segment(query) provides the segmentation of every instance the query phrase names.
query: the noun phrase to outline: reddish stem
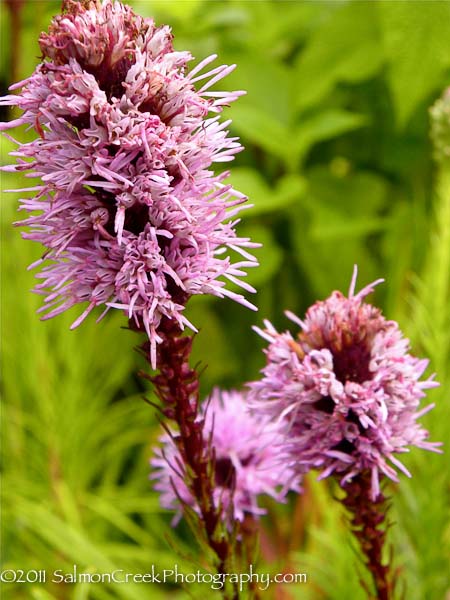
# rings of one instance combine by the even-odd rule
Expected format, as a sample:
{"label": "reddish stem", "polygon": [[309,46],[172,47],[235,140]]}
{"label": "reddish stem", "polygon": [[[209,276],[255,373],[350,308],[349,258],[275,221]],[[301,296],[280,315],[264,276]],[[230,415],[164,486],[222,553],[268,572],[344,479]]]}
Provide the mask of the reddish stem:
{"label": "reddish stem", "polygon": [[381,492],[376,499],[372,501],[371,492],[371,479],[370,472],[364,472],[343,487],[347,495],[342,501],[352,516],[350,520],[353,533],[357,539],[365,558],[365,563],[372,576],[377,596],[372,596],[363,583],[369,595],[369,600],[393,600],[395,580],[388,564],[383,564],[383,550],[386,538],[386,516],[389,502]]}
{"label": "reddish stem", "polygon": [[10,31],[11,38],[10,47],[11,56],[10,61],[10,77],[12,82],[16,82],[20,78],[19,73],[20,69],[19,60],[21,50],[20,45],[20,41],[22,30],[22,15],[24,3],[24,0],[6,0],[6,4],[10,14],[10,22],[11,26]]}
{"label": "reddish stem", "polygon": [[[157,352],[158,373],[152,376],[142,373],[145,378],[151,381],[162,404],[162,411],[166,417],[176,422],[179,432],[179,436],[174,436],[174,440],[177,444],[186,469],[186,482],[197,503],[201,515],[200,524],[204,529],[206,541],[217,557],[217,572],[222,573],[228,572],[234,549],[234,540],[238,523],[234,523],[233,531],[227,536],[219,535],[220,526],[223,519],[222,510],[216,506],[213,498],[215,461],[213,448],[204,436],[204,419],[199,417],[199,379],[197,371],[189,366],[189,360],[193,340],[192,336],[183,336],[178,326],[172,321],[165,319],[157,331],[163,341],[158,345]],[[149,354],[149,341],[141,345],[141,350],[148,360]],[[237,600],[239,596],[238,588],[234,588],[232,595],[233,600]],[[136,326],[130,322],[131,328],[136,330]]]}

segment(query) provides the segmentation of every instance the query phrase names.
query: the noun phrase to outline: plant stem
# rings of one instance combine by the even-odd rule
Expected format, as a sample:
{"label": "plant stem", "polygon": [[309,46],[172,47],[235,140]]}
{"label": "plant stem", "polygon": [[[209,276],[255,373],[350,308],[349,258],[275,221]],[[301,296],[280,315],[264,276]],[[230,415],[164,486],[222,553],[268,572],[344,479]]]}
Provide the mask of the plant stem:
{"label": "plant stem", "polygon": [[[235,556],[234,549],[237,529],[239,525],[235,520],[231,533],[221,525],[223,520],[222,510],[214,503],[214,476],[215,462],[214,449],[204,435],[204,419],[199,416],[199,377],[197,371],[189,366],[189,360],[194,337],[183,335],[177,324],[165,318],[158,331],[163,341],[158,345],[157,352],[158,373],[154,375],[140,374],[152,382],[162,405],[161,409],[164,415],[177,424],[179,433],[174,439],[181,455],[185,469],[186,483],[196,501],[200,514],[200,526],[203,530],[207,544],[214,552],[217,558],[216,568],[219,573],[230,572],[231,561]],[[149,359],[149,342],[145,342],[139,349]],[[230,597],[236,600],[240,597],[236,586]],[[136,324],[130,323],[131,328],[136,330]]]}
{"label": "plant stem", "polygon": [[10,30],[11,34],[10,50],[11,54],[10,61],[10,76],[11,82],[17,82],[20,78],[20,63],[19,65],[20,57],[20,42],[22,31],[22,16],[24,4],[24,0],[7,0],[5,2],[10,14],[10,22],[11,26]]}
{"label": "plant stem", "polygon": [[371,573],[377,596],[372,595],[364,584],[370,600],[393,600],[394,587],[395,581],[388,564],[383,564],[383,552],[386,536],[386,515],[388,507],[388,502],[384,495],[380,492],[376,499],[372,501],[371,492],[371,473],[367,471],[362,473],[344,486],[346,496],[342,501],[352,516],[350,520],[352,531],[359,543],[366,560],[365,561],[366,566]]}

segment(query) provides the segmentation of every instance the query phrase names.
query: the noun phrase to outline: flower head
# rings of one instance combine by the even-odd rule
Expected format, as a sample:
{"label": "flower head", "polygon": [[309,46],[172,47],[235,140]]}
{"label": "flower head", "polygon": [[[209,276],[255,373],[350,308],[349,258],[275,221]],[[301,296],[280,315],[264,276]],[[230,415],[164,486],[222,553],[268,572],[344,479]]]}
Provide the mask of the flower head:
{"label": "flower head", "polygon": [[[255,417],[249,410],[245,394],[236,391],[224,392],[215,390],[207,402],[203,411],[205,444],[211,439],[215,457],[215,479],[214,500],[217,506],[221,505],[224,517],[230,516],[234,519],[242,521],[246,513],[256,516],[263,515],[266,511],[257,505],[258,495],[267,494],[282,502],[289,488],[299,491],[298,478],[283,462],[281,451],[282,434],[279,426],[265,417],[261,418]],[[157,449],[151,463],[157,469],[151,477],[156,480],[155,489],[161,492],[161,503],[165,508],[178,510],[178,519],[181,515],[181,500],[199,512],[197,503],[186,485],[182,457],[176,444],[177,436],[166,434],[161,439],[162,447]]]}
{"label": "flower head", "polygon": [[[136,323],[146,329],[152,345],[153,364],[161,318],[175,320],[181,328],[189,324],[182,312],[189,296],[204,293],[230,297],[251,307],[241,295],[226,289],[224,277],[252,291],[251,287],[235,278],[245,275],[243,268],[256,265],[255,259],[243,248],[257,246],[236,234],[234,218],[247,198],[224,183],[227,172],[216,175],[210,165],[229,161],[242,149],[236,138],[229,137],[226,129],[231,121],[219,122],[218,112],[244,92],[210,92],[210,87],[229,73],[235,66],[221,66],[203,72],[216,57],[210,55],[187,74],[186,65],[192,58],[188,52],[175,52],[169,27],[155,27],[153,20],[139,17],[128,7],[112,0],[66,1],[64,13],[54,18],[48,33],[41,34],[40,45],[45,59],[28,79],[11,87],[21,92],[1,98],[0,105],[15,105],[23,111],[21,118],[0,125],[2,131],[24,124],[35,130],[39,137],[12,152],[18,162],[3,169],[17,172],[28,171],[27,176],[40,179],[37,186],[20,190],[33,192],[33,196],[21,200],[21,208],[31,215],[19,224],[30,227],[23,237],[40,242],[47,248],[41,260],[34,264],[42,266],[36,291],[45,296],[44,318],[52,317],[78,303],[87,303],[87,308],[73,326],[77,326],[94,307],[123,309]],[[242,256],[233,264],[226,252],[230,249]]]}
{"label": "flower head", "polygon": [[296,339],[288,332],[279,334],[269,322],[265,322],[266,329],[258,332],[270,342],[262,379],[250,384],[250,398],[255,409],[285,424],[286,445],[293,467],[302,473],[316,468],[321,471],[320,478],[340,473],[342,485],[360,472],[372,472],[372,498],[378,496],[380,474],[397,481],[397,475],[392,465],[410,475],[394,454],[408,452],[409,445],[435,451],[440,444],[427,442],[428,433],[416,420],[434,405],[418,410],[425,389],[439,385],[431,378],[420,380],[428,364],[428,360],[419,360],[408,353],[409,343],[402,335],[396,322],[386,320],[378,309],[363,300],[381,280],[376,281],[355,294],[356,268],[348,298],[336,290],[329,298],[310,307],[303,321],[291,313],[286,313],[301,329]]}

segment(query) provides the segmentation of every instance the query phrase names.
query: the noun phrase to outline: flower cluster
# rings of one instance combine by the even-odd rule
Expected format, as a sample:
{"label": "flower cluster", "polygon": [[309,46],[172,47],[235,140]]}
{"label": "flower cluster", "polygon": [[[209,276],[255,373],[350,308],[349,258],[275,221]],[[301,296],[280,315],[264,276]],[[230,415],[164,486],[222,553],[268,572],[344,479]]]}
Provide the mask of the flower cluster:
{"label": "flower cluster", "polygon": [[259,332],[269,343],[262,379],[250,384],[250,399],[255,409],[285,424],[286,446],[292,467],[302,474],[314,468],[320,470],[320,479],[335,473],[340,475],[342,485],[363,472],[371,473],[371,495],[374,500],[380,492],[380,474],[397,481],[395,467],[410,475],[395,454],[407,452],[410,445],[436,451],[440,444],[427,442],[428,432],[417,423],[417,419],[434,406],[417,410],[425,389],[439,385],[432,379],[420,380],[428,364],[428,360],[419,360],[408,353],[409,343],[402,335],[396,322],[386,320],[377,308],[363,301],[379,281],[372,283],[355,295],[354,291],[356,271],[347,297],[336,290],[326,301],[317,302],[307,311],[305,319],[301,320],[291,313],[286,313],[302,329],[295,339],[290,333],[280,333],[266,320],[264,330]]}
{"label": "flower cluster", "polygon": [[[285,464],[281,453],[283,434],[279,426],[265,417],[260,418],[250,413],[245,394],[236,391],[222,392],[216,389],[204,405],[203,414],[198,418],[204,418],[204,434],[205,444],[211,443],[214,453],[214,503],[221,507],[224,519],[242,521],[247,513],[257,516],[266,513],[256,502],[260,494],[267,494],[281,502],[289,489],[299,491],[299,477]],[[186,503],[199,513],[198,506],[185,482],[186,475],[181,454],[177,445],[176,433],[166,434],[161,439],[162,446],[155,451],[156,457],[150,462],[156,470],[151,477],[156,480],[155,489],[161,492],[161,503],[165,508],[177,510],[176,520],[181,517],[181,504]]]}
{"label": "flower cluster", "polygon": [[[155,27],[153,20],[139,17],[128,7],[112,0],[66,1],[64,13],[54,18],[48,33],[41,34],[40,45],[44,59],[30,78],[11,87],[21,92],[1,98],[0,105],[16,106],[24,112],[20,118],[0,125],[2,131],[22,125],[34,128],[39,137],[10,153],[17,158],[16,164],[3,168],[41,180],[37,186],[20,190],[34,192],[33,197],[21,199],[21,208],[31,214],[21,224],[31,229],[23,237],[42,243],[47,249],[38,264],[42,266],[36,291],[45,296],[44,318],[52,317],[81,302],[88,306],[72,326],[76,326],[96,307],[123,309],[148,334],[152,347],[152,362],[155,367],[156,345],[160,340],[157,329],[164,318],[176,321],[180,327],[191,326],[182,312],[189,296],[204,293],[230,297],[251,307],[243,296],[225,288],[226,278],[252,292],[253,288],[236,278],[246,275],[243,269],[257,264],[244,247],[256,247],[248,238],[237,237],[235,217],[247,198],[224,183],[228,173],[214,174],[210,165],[229,161],[242,149],[237,139],[227,135],[229,121],[219,122],[219,112],[243,93],[210,91],[211,86],[229,73],[235,65],[204,70],[216,57],[210,55],[187,74],[186,65],[192,58],[188,52],[174,51],[169,27]],[[226,250],[236,251],[240,255],[233,264]]]}

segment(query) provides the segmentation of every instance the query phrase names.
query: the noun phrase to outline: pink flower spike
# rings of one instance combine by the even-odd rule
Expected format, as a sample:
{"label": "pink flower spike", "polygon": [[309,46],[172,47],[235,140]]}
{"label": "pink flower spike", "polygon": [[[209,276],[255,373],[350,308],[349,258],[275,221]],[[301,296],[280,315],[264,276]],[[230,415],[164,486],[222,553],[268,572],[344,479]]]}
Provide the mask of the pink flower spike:
{"label": "pink flower spike", "polygon": [[[258,263],[246,249],[258,246],[237,235],[232,217],[245,207],[246,197],[223,182],[228,173],[214,174],[213,163],[231,161],[242,148],[237,139],[228,135],[229,120],[219,123],[222,106],[236,100],[241,92],[209,92],[208,98],[205,91],[235,69],[227,64],[202,72],[217,56],[212,54],[187,73],[191,54],[173,50],[171,30],[166,26],[156,27],[152,19],[139,17],[130,7],[114,0],[94,0],[87,2],[64,0],[62,14],[54,18],[47,33],[42,33],[39,42],[44,58],[31,77],[11,87],[19,92],[0,99],[0,105],[21,108],[22,117],[0,126],[3,131],[25,124],[36,132],[36,138],[10,154],[18,159],[15,164],[2,167],[3,171],[26,172],[25,176],[41,179],[41,185],[22,189],[31,195],[21,200],[21,207],[29,216],[19,224],[28,228],[25,237],[45,246],[44,258],[34,264],[40,267],[36,291],[44,296],[48,319],[79,303],[88,306],[72,326],[76,328],[95,307],[122,309],[139,329],[145,329],[151,342],[152,366],[156,365],[156,346],[163,339],[157,334],[162,321],[173,321],[181,327],[191,325],[183,314],[187,300],[196,293],[227,297],[254,309],[243,296],[225,289],[228,279],[252,293],[253,288],[237,279],[247,274],[241,269]],[[229,257],[235,251],[246,257],[247,263]]]}
{"label": "pink flower spike", "polygon": [[[289,489],[300,491],[300,477],[285,464],[283,452],[283,435],[279,425],[266,418],[260,418],[250,412],[246,399],[246,394],[235,391],[225,392],[216,389],[204,404],[202,412],[198,419],[206,419],[203,434],[206,445],[210,437],[215,455],[215,476],[214,499],[216,506],[221,505],[224,517],[228,521],[234,519],[242,521],[247,514],[257,517],[267,512],[257,504],[260,495],[268,495],[283,503]],[[184,481],[183,462],[176,444],[176,432],[170,432],[163,435],[160,439],[162,446],[156,449],[151,464],[156,470],[150,477],[155,480],[155,489],[161,493],[161,503],[163,507],[177,511],[174,522],[178,521],[182,513],[181,499],[199,513],[198,505]]]}
{"label": "pink flower spike", "polygon": [[409,472],[394,455],[407,452],[411,446],[439,452],[439,444],[426,441],[429,433],[416,421],[435,405],[419,408],[425,389],[434,386],[433,376],[421,381],[421,377],[428,363],[409,354],[409,341],[404,338],[396,322],[386,320],[378,309],[363,300],[381,280],[376,281],[355,294],[357,270],[355,266],[348,298],[336,290],[330,297],[311,306],[303,320],[288,312],[287,316],[301,328],[295,338],[288,332],[279,333],[266,321],[264,330],[255,329],[269,344],[266,350],[267,362],[261,379],[251,383],[249,396],[253,409],[275,421],[283,415],[289,464],[301,474],[318,468],[321,479],[334,474],[341,476],[341,485],[346,486],[353,477],[370,474],[372,501],[378,497],[380,474],[397,481],[396,473],[386,460],[409,476]]}

